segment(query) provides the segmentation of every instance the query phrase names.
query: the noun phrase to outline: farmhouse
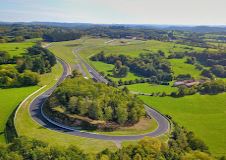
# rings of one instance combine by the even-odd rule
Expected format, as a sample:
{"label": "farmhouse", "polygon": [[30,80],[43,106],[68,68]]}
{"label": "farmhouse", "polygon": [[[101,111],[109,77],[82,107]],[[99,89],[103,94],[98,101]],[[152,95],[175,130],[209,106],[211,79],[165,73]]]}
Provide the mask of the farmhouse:
{"label": "farmhouse", "polygon": [[195,85],[199,85],[199,84],[204,82],[202,80],[198,81],[200,80],[186,80],[182,81],[178,81],[174,82],[173,86],[176,87],[184,85],[184,86],[191,87]]}

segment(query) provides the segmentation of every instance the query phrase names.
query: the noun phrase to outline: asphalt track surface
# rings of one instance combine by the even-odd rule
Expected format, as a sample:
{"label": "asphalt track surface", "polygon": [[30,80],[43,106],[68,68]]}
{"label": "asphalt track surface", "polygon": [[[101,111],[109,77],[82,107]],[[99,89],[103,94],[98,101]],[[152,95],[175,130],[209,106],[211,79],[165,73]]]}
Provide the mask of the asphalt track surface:
{"label": "asphalt track surface", "polygon": [[[64,70],[63,73],[56,84],[51,88],[34,99],[30,105],[29,111],[32,118],[42,126],[48,129],[60,132],[67,134],[83,137],[90,138],[105,140],[109,140],[119,142],[125,140],[135,140],[140,139],[147,136],[150,137],[156,137],[161,135],[165,133],[169,130],[170,126],[169,121],[161,114],[155,110],[147,106],[145,106],[146,111],[148,115],[155,119],[157,121],[158,125],[157,129],[149,133],[138,135],[113,136],[109,135],[105,135],[88,132],[86,132],[78,130],[65,126],[62,125],[52,121],[42,113],[42,106],[45,101],[52,93],[61,82],[68,76],[70,68],[68,66],[63,60],[59,59],[58,60],[62,65]],[[99,73],[94,70],[89,64],[86,64],[87,69],[93,73],[94,73],[93,76],[99,76]],[[95,79],[100,80],[104,77],[95,77]]]}

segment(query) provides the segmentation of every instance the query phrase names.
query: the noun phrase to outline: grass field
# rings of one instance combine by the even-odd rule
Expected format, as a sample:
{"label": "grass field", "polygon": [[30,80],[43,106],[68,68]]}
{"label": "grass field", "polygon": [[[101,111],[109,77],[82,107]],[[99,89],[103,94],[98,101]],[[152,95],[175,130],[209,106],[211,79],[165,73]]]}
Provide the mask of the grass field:
{"label": "grass field", "polygon": [[113,75],[112,71],[114,67],[114,65],[105,63],[104,62],[96,61],[89,61],[92,66],[98,71],[100,72],[104,72],[106,76],[107,75],[110,74],[111,76],[107,76],[113,80],[113,81],[117,81],[121,79],[123,81],[133,80],[136,79],[140,79],[141,77],[136,76],[134,73],[130,72],[128,72],[127,76],[122,78],[117,78],[112,76]]}
{"label": "grass field", "polygon": [[122,41],[120,40],[115,40],[114,43],[116,43],[116,45],[102,43],[101,45],[98,39],[98,45],[91,46],[89,42],[89,47],[83,49],[80,53],[84,58],[88,58],[92,55],[96,54],[102,51],[103,51],[107,54],[121,54],[128,55],[132,57],[137,57],[140,53],[144,53],[152,51],[152,52],[156,52],[159,50],[160,50],[164,51],[167,56],[168,54],[169,56],[170,52],[191,51],[192,50],[186,48],[193,48],[193,51],[201,52],[203,49],[203,48],[196,47],[192,47],[185,45],[177,44],[173,42],[164,42],[153,40],[144,41],[136,40],[131,40],[131,43],[127,43],[124,45],[117,45],[117,43],[116,41]]}
{"label": "grass field", "polygon": [[4,131],[6,123],[9,117],[14,110],[21,101],[26,98],[26,96],[30,94],[39,88],[38,86],[33,86],[31,87],[16,88],[8,89],[0,89],[0,118],[0,142],[5,142]]}
{"label": "grass field", "polygon": [[201,73],[201,71],[197,70],[194,65],[188,64],[184,62],[187,60],[183,59],[169,59],[170,62],[172,66],[172,70],[173,70],[175,76],[179,75],[180,74],[189,74],[193,76],[195,78],[199,78]]}
{"label": "grass field", "polygon": [[211,152],[215,155],[226,155],[226,137],[225,139],[226,131],[226,93],[222,94],[214,95],[201,95],[197,94],[192,96],[188,96],[180,98],[164,97],[156,97],[140,96],[141,99],[148,104],[158,110],[162,113],[172,116],[175,121],[189,130],[194,131],[194,133],[206,143],[209,147]]}
{"label": "grass field", "polygon": [[127,85],[127,87],[130,91],[142,93],[149,93],[147,94],[162,92],[160,93],[165,92],[166,94],[170,94],[170,93],[178,90],[177,89],[176,87],[171,87],[171,85],[168,86],[164,85],[160,85],[145,83],[141,83],[139,84]]}
{"label": "grass field", "polygon": [[26,42],[14,43],[0,43],[0,51],[7,51],[10,55],[10,56],[14,57],[12,56],[20,56],[24,54],[25,52],[26,54],[26,49],[33,46],[35,43],[32,41],[24,41]]}

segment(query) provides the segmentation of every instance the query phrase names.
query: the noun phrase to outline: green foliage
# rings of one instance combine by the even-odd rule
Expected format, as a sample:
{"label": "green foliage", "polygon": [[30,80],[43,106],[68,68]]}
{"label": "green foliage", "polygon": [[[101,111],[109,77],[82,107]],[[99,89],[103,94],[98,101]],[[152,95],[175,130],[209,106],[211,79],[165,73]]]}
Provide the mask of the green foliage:
{"label": "green foliage", "polygon": [[26,70],[22,73],[19,73],[14,66],[10,65],[6,65],[4,66],[0,66],[0,87],[3,88],[17,87],[26,86],[36,85],[39,81],[39,75],[37,73],[29,71],[30,70]]}
{"label": "green foliage", "polygon": [[214,78],[214,76],[212,72],[210,70],[204,69],[201,73],[202,76],[212,79]]}
{"label": "green foliage", "polygon": [[179,86],[178,89],[178,91],[176,92],[172,92],[171,95],[173,97],[182,97],[186,95],[192,95],[198,92],[198,88],[194,86],[190,87],[188,87],[181,85],[183,86]]}
{"label": "green foliage", "polygon": [[10,63],[10,54],[8,52],[4,51],[0,51],[0,64],[5,64]]}
{"label": "green foliage", "polygon": [[19,58],[17,61],[17,67],[20,72],[24,71],[26,69],[33,70],[31,71],[37,72],[42,74],[43,73],[49,72],[51,71],[51,67],[56,64],[56,59],[54,55],[48,50],[38,45],[36,45],[28,49],[28,53],[22,58]]}
{"label": "green foliage", "polygon": [[83,75],[79,72],[79,71],[75,69],[75,70],[72,71],[72,78],[79,77]]}
{"label": "green foliage", "polygon": [[80,150],[74,146],[71,146],[67,148],[61,148],[49,146],[45,143],[41,141],[32,139],[29,139],[25,137],[16,138],[13,142],[8,145],[1,145],[0,143],[0,160],[35,160],[40,159],[45,160],[66,159],[71,159],[89,160],[90,156],[86,154],[85,154]]}
{"label": "green foliage", "polygon": [[57,106],[61,106],[65,111],[65,113],[76,114],[82,116],[86,116],[92,119],[97,120],[103,120],[111,122],[115,122],[122,125],[126,123],[136,123],[140,117],[144,115],[144,110],[143,103],[137,97],[130,94],[126,91],[122,91],[118,89],[111,87],[101,83],[96,83],[91,80],[88,80],[81,77],[77,77],[75,78],[68,79],[59,86],[51,97],[48,101],[49,107],[53,108]]}
{"label": "green foliage", "polygon": [[52,42],[65,41],[78,39],[82,36],[81,35],[80,33],[73,30],[59,29],[56,29],[49,31],[44,34],[43,35],[43,39],[48,42]]}
{"label": "green foliage", "polygon": [[[147,77],[157,77],[158,81],[171,81],[172,79],[170,63],[167,61],[161,53],[152,53],[140,54],[139,57],[133,58],[128,56],[122,55],[116,56],[118,55],[113,55],[107,56],[102,52],[100,52],[100,53],[91,57],[91,60],[96,61],[102,61],[106,63],[113,64],[115,63],[115,69],[114,74],[119,74],[121,70],[123,74],[121,75],[125,76],[125,72],[126,74],[128,70],[126,67],[122,67],[122,64],[129,67],[130,71],[136,74],[137,75]],[[120,62],[121,64],[121,68],[116,68],[120,66],[118,63]]]}
{"label": "green foliage", "polygon": [[[6,89],[0,89],[0,111],[0,134],[0,143],[3,142],[5,142],[4,135],[8,136],[6,138],[10,138],[9,136],[12,136],[9,134],[13,134],[12,129],[13,131],[13,128],[11,124],[13,124],[13,114],[9,125],[7,121],[11,114],[15,109],[18,105],[24,99],[30,94],[39,88],[38,86],[33,86],[29,87],[14,88]],[[6,130],[6,124],[7,126],[7,131]],[[7,133],[5,132],[9,132]]]}
{"label": "green foliage", "polygon": [[211,72],[218,77],[225,78],[226,78],[226,66],[219,65],[215,65],[211,67]]}
{"label": "green foliage", "polygon": [[189,74],[180,74],[175,78],[178,80],[189,80],[193,79],[191,75]]}
{"label": "green foliage", "polygon": [[200,92],[203,94],[215,94],[223,92],[226,92],[226,83],[224,81],[220,80],[215,80],[217,81],[210,81],[203,84],[200,88]]}
{"label": "green foliage", "polygon": [[[148,159],[163,160],[195,160],[196,158],[202,160],[212,160],[216,159],[206,152],[208,151],[205,145],[201,140],[194,138],[193,134],[192,132],[188,132],[184,129],[179,127],[176,125],[175,131],[172,134],[172,136],[169,141],[167,145],[163,143],[159,140],[155,138],[146,137],[138,142],[137,144],[131,145],[126,146],[121,149],[120,149],[115,152],[111,152],[107,149],[103,151],[97,155],[97,159],[100,160],[104,157],[106,159],[113,160],[117,159],[140,160],[144,159],[150,160]],[[191,145],[191,144],[197,148],[191,148],[190,149]]]}
{"label": "green foliage", "polygon": [[129,71],[129,68],[126,66],[122,65],[121,61],[117,60],[115,63],[115,66],[113,70],[113,76],[116,77],[126,77]]}

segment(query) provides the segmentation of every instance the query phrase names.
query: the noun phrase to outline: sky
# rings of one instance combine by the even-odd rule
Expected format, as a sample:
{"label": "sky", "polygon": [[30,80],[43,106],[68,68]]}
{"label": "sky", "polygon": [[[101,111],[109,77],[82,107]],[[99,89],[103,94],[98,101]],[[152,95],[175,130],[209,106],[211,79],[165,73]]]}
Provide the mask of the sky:
{"label": "sky", "polygon": [[29,22],[33,21],[52,22],[75,22],[88,23],[111,24],[164,24],[187,25],[226,25],[226,0],[0,0],[0,21],[15,22]]}

